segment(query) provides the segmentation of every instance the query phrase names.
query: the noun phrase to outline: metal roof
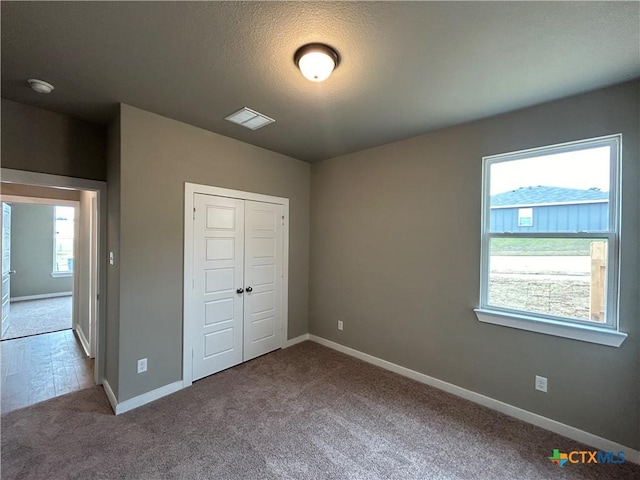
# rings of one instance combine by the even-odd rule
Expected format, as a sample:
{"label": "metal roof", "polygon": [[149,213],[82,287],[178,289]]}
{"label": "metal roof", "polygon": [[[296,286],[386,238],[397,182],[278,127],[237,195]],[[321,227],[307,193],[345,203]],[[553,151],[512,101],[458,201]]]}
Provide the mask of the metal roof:
{"label": "metal roof", "polygon": [[506,192],[497,194],[491,196],[491,207],[525,205],[548,204],[566,203],[596,201],[608,200],[610,194],[595,188],[589,189],[576,189],[560,187],[540,186],[529,186]]}

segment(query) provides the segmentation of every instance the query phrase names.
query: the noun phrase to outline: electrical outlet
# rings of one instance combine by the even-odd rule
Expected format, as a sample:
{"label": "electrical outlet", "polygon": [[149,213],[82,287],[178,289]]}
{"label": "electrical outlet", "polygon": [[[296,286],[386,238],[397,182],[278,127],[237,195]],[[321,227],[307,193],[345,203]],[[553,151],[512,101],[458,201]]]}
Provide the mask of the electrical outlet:
{"label": "electrical outlet", "polygon": [[142,358],[144,359],[139,359],[137,363],[137,373],[139,374],[147,371],[147,358]]}
{"label": "electrical outlet", "polygon": [[343,330],[343,321],[339,320],[338,319],[337,326],[338,330]]}
{"label": "electrical outlet", "polygon": [[536,375],[535,378],[535,389],[546,393],[547,391],[547,378],[545,377],[540,376]]}

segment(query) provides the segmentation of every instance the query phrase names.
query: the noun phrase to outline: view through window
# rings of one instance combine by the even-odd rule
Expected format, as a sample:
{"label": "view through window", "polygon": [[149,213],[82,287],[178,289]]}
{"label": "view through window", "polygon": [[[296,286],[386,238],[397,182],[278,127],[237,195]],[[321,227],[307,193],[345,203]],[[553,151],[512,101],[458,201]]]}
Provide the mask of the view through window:
{"label": "view through window", "polygon": [[74,246],[75,218],[74,220],[75,211],[74,207],[62,206],[55,206],[54,211],[54,257],[53,262],[54,266],[53,271],[54,274],[71,274],[73,271],[74,255]]}
{"label": "view through window", "polygon": [[617,244],[616,176],[618,156],[618,136],[537,150],[485,158],[485,187],[489,192],[485,197],[485,215],[483,229],[483,288],[481,303],[483,308],[499,309],[571,322],[596,323],[614,327],[615,294],[615,277],[610,269],[615,268]]}

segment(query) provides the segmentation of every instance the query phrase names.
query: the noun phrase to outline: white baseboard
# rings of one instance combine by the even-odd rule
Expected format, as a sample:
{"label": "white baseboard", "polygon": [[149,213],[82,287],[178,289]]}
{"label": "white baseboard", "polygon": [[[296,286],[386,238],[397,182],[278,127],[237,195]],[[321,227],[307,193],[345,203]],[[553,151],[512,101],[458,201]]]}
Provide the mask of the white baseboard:
{"label": "white baseboard", "polygon": [[[315,335],[309,334],[308,339],[317,343],[393,372],[447,392],[499,412],[601,450],[614,452],[624,451],[626,460],[640,465],[640,451],[625,446],[593,434],[497,400],[407,368],[342,345]],[[302,337],[298,337],[292,341]]]}
{"label": "white baseboard", "polygon": [[287,348],[307,340],[309,340],[309,334],[307,333],[286,341],[284,347],[282,348]]}
{"label": "white baseboard", "polygon": [[[107,380],[103,380],[103,386],[111,404],[115,414],[118,415],[134,409],[185,388],[183,381],[181,380],[130,399],[123,402],[118,402]],[[285,344],[284,348],[286,348],[309,339],[309,334],[305,334],[298,337],[288,340]],[[81,339],[81,343],[83,343],[80,329],[76,329]]]}
{"label": "white baseboard", "polygon": [[72,296],[73,292],[57,292],[59,293],[54,293],[42,294],[26,296],[14,297],[10,298],[10,302],[18,302],[22,301],[35,300],[51,298],[63,297],[68,296]]}
{"label": "white baseboard", "polygon": [[108,399],[112,407],[113,411],[117,414],[116,412],[118,403],[115,395],[109,383],[106,379],[103,379],[102,385],[104,389]]}
{"label": "white baseboard", "polygon": [[86,338],[79,325],[76,325],[76,326],[74,330],[77,336],[85,353],[88,357],[91,357],[91,354],[88,340]]}
{"label": "white baseboard", "polygon": [[172,383],[122,402],[118,402],[107,380],[104,380],[103,385],[104,388],[110,401],[115,414],[119,415],[176,392],[183,388],[183,384],[182,380]]}

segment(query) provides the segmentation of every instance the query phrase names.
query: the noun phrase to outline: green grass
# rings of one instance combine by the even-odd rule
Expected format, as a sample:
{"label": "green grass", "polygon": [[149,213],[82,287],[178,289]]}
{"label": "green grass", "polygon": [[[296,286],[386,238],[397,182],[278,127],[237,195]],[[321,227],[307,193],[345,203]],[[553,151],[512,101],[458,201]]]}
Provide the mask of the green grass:
{"label": "green grass", "polygon": [[590,256],[590,244],[594,241],[599,241],[601,240],[587,239],[545,238],[492,238],[490,255],[509,256]]}

